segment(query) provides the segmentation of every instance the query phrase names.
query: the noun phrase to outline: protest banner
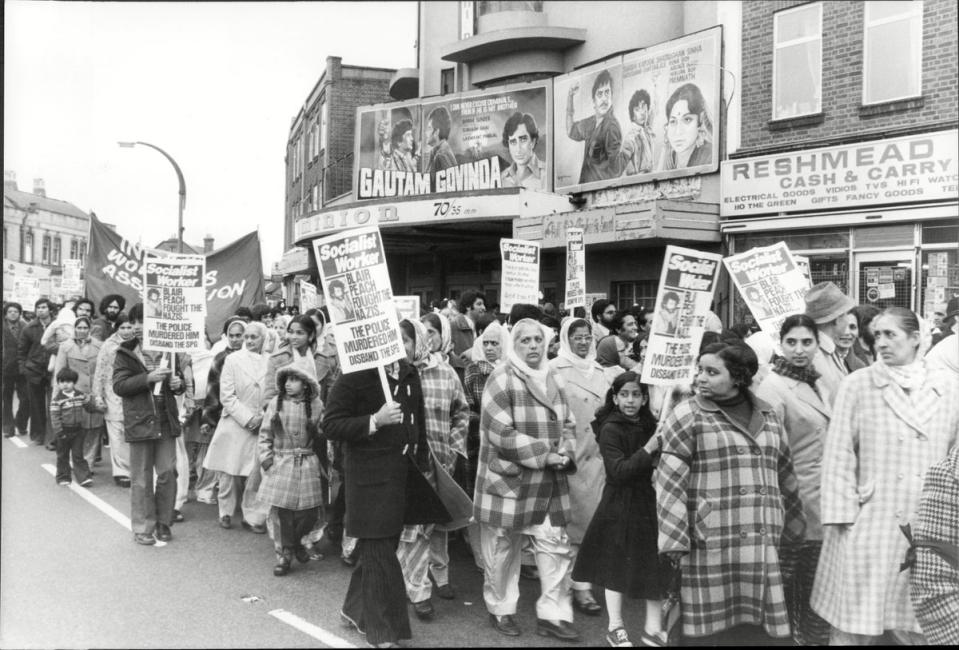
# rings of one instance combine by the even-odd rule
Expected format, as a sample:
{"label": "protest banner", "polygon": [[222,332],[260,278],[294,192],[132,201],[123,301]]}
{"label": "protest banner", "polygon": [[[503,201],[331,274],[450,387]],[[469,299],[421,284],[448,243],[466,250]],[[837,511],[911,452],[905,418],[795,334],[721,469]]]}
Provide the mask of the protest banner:
{"label": "protest banner", "polygon": [[779,341],[779,328],[787,316],[804,312],[805,308],[804,298],[809,286],[784,241],[770,246],[759,247],[725,258],[724,263],[747,306],[761,329],[775,341]]}
{"label": "protest banner", "polygon": [[417,295],[409,296],[394,296],[393,299],[400,319],[407,319],[412,320],[419,319],[421,310],[420,307],[420,297]]}
{"label": "protest banner", "polygon": [[304,280],[300,280],[299,285],[299,305],[300,313],[305,313],[307,310],[318,307],[317,287],[311,283]]}
{"label": "protest banner", "polygon": [[62,266],[62,275],[60,289],[64,294],[73,295],[82,293],[83,289],[83,284],[81,280],[81,261],[78,259],[68,259],[63,261]]}
{"label": "protest banner", "polygon": [[[204,286],[207,304],[206,334],[211,342],[219,340],[223,323],[241,306],[250,306],[264,301],[264,288],[260,247],[258,233],[254,231],[227,245],[206,255],[206,272]],[[147,252],[159,257],[167,253],[145,248],[129,240],[91,216],[90,236],[85,275],[85,295],[97,304],[105,295],[116,294],[123,296],[128,307],[142,300],[143,278],[141,266]]]}
{"label": "protest banner", "polygon": [[565,309],[570,310],[576,307],[587,307],[585,287],[585,254],[584,231],[578,228],[571,228],[566,230],[567,236],[566,257],[567,261],[566,272]]}
{"label": "protest banner", "polygon": [[335,343],[342,371],[347,373],[374,368],[380,369],[387,401],[391,400],[382,371],[385,365],[404,358],[405,353],[391,287],[381,235],[377,228],[369,227],[345,231],[313,241],[313,245],[326,301],[334,327]]}
{"label": "protest banner", "polygon": [[540,242],[502,238],[500,242],[502,263],[501,280],[500,308],[503,313],[508,313],[513,304],[538,304],[539,296]]}
{"label": "protest banner", "polygon": [[696,372],[696,362],[720,267],[721,255],[704,252],[670,245],[666,247],[665,262],[662,270],[654,317],[651,328],[641,379],[643,383],[661,386],[692,383]]}
{"label": "protest banner", "polygon": [[147,256],[143,265],[143,302],[144,306],[143,345],[144,350],[171,352],[200,352],[206,349],[203,341],[206,317],[206,302],[204,289],[205,267],[203,255],[171,255],[161,257]]}

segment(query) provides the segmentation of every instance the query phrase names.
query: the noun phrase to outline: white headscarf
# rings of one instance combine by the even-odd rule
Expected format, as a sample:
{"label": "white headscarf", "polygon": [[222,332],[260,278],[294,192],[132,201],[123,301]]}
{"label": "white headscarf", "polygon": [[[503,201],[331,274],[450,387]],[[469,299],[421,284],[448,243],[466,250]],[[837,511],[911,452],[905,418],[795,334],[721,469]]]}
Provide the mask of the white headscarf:
{"label": "white headscarf", "polygon": [[[439,363],[448,363],[448,359],[453,346],[451,332],[451,326],[449,321],[441,312],[432,312],[438,319],[440,323],[440,328],[441,342],[439,350],[430,353],[434,359],[434,363],[430,367]],[[418,321],[422,324],[427,323],[427,315],[423,315]]]}
{"label": "white headscarf", "polygon": [[886,369],[891,380],[899,386],[909,397],[914,402],[918,395],[918,391],[926,381],[926,365],[924,357],[931,345],[931,328],[929,323],[913,312],[919,323],[919,345],[916,351],[916,358],[908,364],[896,366],[888,366],[879,354],[878,362]]}
{"label": "white headscarf", "polygon": [[497,366],[504,362],[512,344],[510,333],[496,319],[486,327],[480,335],[476,337],[471,350],[471,358],[473,362],[483,361],[487,361],[485,354],[483,343],[487,340],[498,340],[500,343],[500,348],[501,352],[500,356],[492,365]]}
{"label": "white headscarf", "polygon": [[[550,368],[547,359],[547,351],[549,342],[554,334],[552,329],[530,318],[525,318],[513,325],[511,333],[511,343],[508,349],[508,357],[511,364],[526,375],[546,392],[546,381]],[[522,331],[535,328],[539,329],[543,336],[542,353],[539,366],[535,368],[531,367],[522,359],[518,355],[515,350],[515,345]]]}
{"label": "white headscarf", "polygon": [[[559,336],[560,349],[557,356],[567,360],[572,364],[573,368],[579,372],[588,380],[594,371],[601,368],[596,360],[596,342],[592,334],[592,327],[586,319],[567,317],[562,324]],[[571,324],[578,321],[584,322],[590,331],[590,347],[585,358],[581,357],[573,351],[569,342]]]}

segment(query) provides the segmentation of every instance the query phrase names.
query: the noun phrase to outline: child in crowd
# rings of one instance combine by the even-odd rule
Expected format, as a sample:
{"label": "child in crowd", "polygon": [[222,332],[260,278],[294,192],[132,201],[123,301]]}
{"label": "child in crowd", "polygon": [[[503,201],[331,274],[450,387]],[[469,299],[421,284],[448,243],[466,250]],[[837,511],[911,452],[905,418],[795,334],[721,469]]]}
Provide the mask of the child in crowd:
{"label": "child in crowd", "polygon": [[617,376],[607,394],[605,404],[598,409],[592,425],[598,439],[606,470],[606,481],[601,500],[585,534],[572,575],[574,581],[588,582],[605,587],[605,597],[609,619],[607,642],[614,647],[628,647],[632,645],[625,629],[622,616],[622,596],[645,599],[646,608],[645,625],[639,645],[659,647],[667,645],[661,621],[661,605],[668,575],[667,566],[659,560],[657,545],[656,497],[652,484],[652,474],[659,449],[658,439],[654,434],[658,424],[648,408],[648,391],[636,373],[629,371]]}
{"label": "child in crowd", "polygon": [[323,409],[316,380],[296,367],[288,366],[276,372],[277,395],[268,403],[259,435],[259,456],[264,475],[257,498],[271,506],[270,519],[277,559],[273,575],[284,576],[290,571],[293,555],[302,563],[309,562],[310,556],[300,540],[314,528],[322,501],[321,468],[313,446],[319,442],[319,424]]}
{"label": "child in crowd", "polygon": [[84,410],[92,406],[91,397],[77,390],[75,386],[80,376],[76,371],[68,367],[64,367],[57,374],[55,378],[59,389],[50,402],[51,425],[56,439],[57,464],[56,481],[60,486],[70,486],[70,458],[72,454],[74,476],[79,484],[84,487],[90,487],[92,483],[90,468],[83,454],[84,441],[90,430],[82,428],[84,420]]}

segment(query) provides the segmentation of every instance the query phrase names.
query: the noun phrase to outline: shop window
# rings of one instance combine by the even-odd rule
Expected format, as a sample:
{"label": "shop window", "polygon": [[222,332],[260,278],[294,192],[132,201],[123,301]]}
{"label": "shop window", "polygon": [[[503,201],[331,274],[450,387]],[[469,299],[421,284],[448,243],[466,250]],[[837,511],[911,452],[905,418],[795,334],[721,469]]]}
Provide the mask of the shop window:
{"label": "shop window", "polygon": [[938,251],[923,251],[921,275],[920,294],[923,317],[930,318],[934,310],[955,296],[959,295],[959,252],[955,249]]}
{"label": "shop window", "polygon": [[783,240],[791,250],[834,249],[848,249],[850,244],[849,228],[829,230],[805,230],[791,231],[787,233],[760,233],[737,236],[736,241],[736,252],[742,252],[752,248],[773,245]]}
{"label": "shop window", "polygon": [[624,310],[636,305],[648,308],[652,308],[655,303],[658,284],[658,279],[629,282],[612,282],[612,298],[618,310]]}
{"label": "shop window", "polygon": [[773,90],[773,120],[784,119],[821,112],[822,42],[822,3],[814,3],[779,12],[774,17]]}
{"label": "shop window", "polygon": [[813,284],[829,281],[835,284],[845,293],[849,294],[849,281],[850,277],[848,265],[848,257],[844,255],[832,255],[830,256],[809,256],[810,279]]}
{"label": "shop window", "polygon": [[895,224],[884,226],[864,227],[855,229],[855,249],[893,247],[911,247],[914,243],[914,224]]}
{"label": "shop window", "polygon": [[922,225],[922,244],[928,244],[947,243],[956,245],[959,241],[959,220],[951,220],[953,221],[926,223]]}
{"label": "shop window", "polygon": [[922,23],[923,3],[919,1],[872,2],[865,2],[864,19],[863,87],[863,105],[878,103],[920,96],[921,92],[922,50]]}

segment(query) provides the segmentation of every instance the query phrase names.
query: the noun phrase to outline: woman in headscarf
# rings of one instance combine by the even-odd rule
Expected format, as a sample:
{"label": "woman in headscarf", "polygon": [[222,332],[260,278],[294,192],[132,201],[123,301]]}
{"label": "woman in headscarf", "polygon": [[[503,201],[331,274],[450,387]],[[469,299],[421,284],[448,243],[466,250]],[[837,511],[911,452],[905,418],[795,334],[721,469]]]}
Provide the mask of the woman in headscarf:
{"label": "woman in headscarf", "polygon": [[[596,410],[603,405],[610,383],[596,359],[595,343],[589,322],[579,318],[568,318],[562,324],[559,337],[560,348],[557,357],[548,363],[566,382],[565,390],[576,424],[575,464],[577,471],[568,478],[573,517],[566,527],[572,551],[571,569],[587,528],[599,503],[605,482],[603,459],[591,426]],[[596,616],[603,610],[593,596],[591,583],[573,581],[573,606],[587,615]]]}
{"label": "woman in headscarf", "polygon": [[208,469],[218,471],[219,493],[218,497],[219,525],[224,528],[230,528],[238,503],[243,513],[242,525],[253,533],[266,533],[265,522],[269,509],[256,502],[256,491],[260,476],[260,468],[257,459],[257,445],[259,429],[263,418],[263,398],[267,359],[261,354],[265,333],[265,326],[256,322],[244,324],[243,348],[226,357],[220,379],[220,400],[222,404],[222,413],[211,440],[203,466]]}
{"label": "woman in headscarf", "polygon": [[[91,395],[93,391],[93,378],[95,374],[97,361],[101,345],[100,341],[91,337],[91,320],[86,317],[75,318],[72,326],[73,338],[59,345],[53,372],[54,376],[64,367],[68,367],[77,372],[79,377],[75,385],[76,390],[86,395]],[[95,408],[83,411],[82,430],[86,431],[83,444],[83,456],[91,470],[99,453],[104,424],[103,411],[106,405],[94,402]]]}
{"label": "woman in headscarf", "polygon": [[438,312],[430,312],[423,315],[420,319],[421,324],[424,326],[427,334],[429,347],[431,354],[437,356],[439,360],[449,363],[449,355],[453,348],[452,337],[452,332],[449,320],[445,316]]}
{"label": "woman in headscarf", "polygon": [[538,633],[569,641],[580,639],[573,622],[570,588],[570,542],[565,529],[572,517],[567,474],[575,469],[575,426],[562,377],[547,365],[546,349],[553,332],[532,319],[525,318],[514,324],[507,362],[494,369],[487,382],[482,401],[480,455],[474,501],[474,518],[480,525],[482,554],[484,562],[484,597],[492,626],[503,635],[517,636],[521,633],[514,620],[519,597],[518,586],[522,545],[529,543],[534,547],[542,594],[536,604]]}
{"label": "woman in headscarf", "polygon": [[468,464],[467,479],[465,488],[468,494],[472,494],[475,488],[479,447],[479,425],[482,397],[488,377],[498,365],[505,363],[506,354],[511,344],[510,334],[499,322],[493,320],[474,341],[471,351],[472,361],[468,363],[465,369],[464,390],[471,412],[469,433],[467,439],[467,454]]}
{"label": "woman in headscarf", "polygon": [[319,383],[321,373],[326,369],[326,363],[319,348],[317,323],[310,315],[303,314],[295,317],[290,321],[286,331],[286,338],[268,358],[268,364],[266,368],[265,388],[262,398],[264,408],[277,393],[275,382],[276,372],[281,368],[292,365],[304,372]]}
{"label": "woman in headscarf", "polygon": [[[445,360],[439,347],[443,341],[429,334],[424,324],[418,321],[407,321],[414,327],[416,342],[413,363],[419,374],[423,398],[427,440],[435,460],[447,473],[452,474],[458,457],[465,458],[469,411],[464,392],[455,372]],[[430,620],[434,615],[434,609],[430,600],[432,592],[431,575],[435,582],[437,595],[445,599],[455,599],[455,593],[449,583],[448,532],[433,525],[414,525],[405,527],[399,543],[398,555],[405,579],[407,594],[419,619]],[[441,319],[438,314],[426,314],[422,321]],[[436,478],[431,472],[428,476],[435,490]],[[435,350],[431,344],[438,344]]]}
{"label": "woman in headscarf", "polygon": [[93,395],[99,406],[104,409],[104,418],[109,440],[113,479],[118,486],[130,488],[130,446],[124,439],[123,400],[114,392],[112,379],[114,362],[119,345],[135,337],[134,327],[125,313],[121,312],[116,319],[116,331],[106,339],[101,346],[97,359],[93,383]]}
{"label": "woman in headscarf", "polygon": [[931,341],[927,325],[913,311],[891,306],[874,319],[872,325],[878,360],[867,368],[847,376],[840,385],[826,438],[822,474],[822,521],[824,528],[823,547],[811,599],[813,609],[833,626],[829,644],[926,643],[909,597],[909,572],[899,570],[909,543],[898,527],[914,521],[926,470],[944,458],[956,443],[959,426],[959,381],[943,368],[928,368],[923,356]]}

